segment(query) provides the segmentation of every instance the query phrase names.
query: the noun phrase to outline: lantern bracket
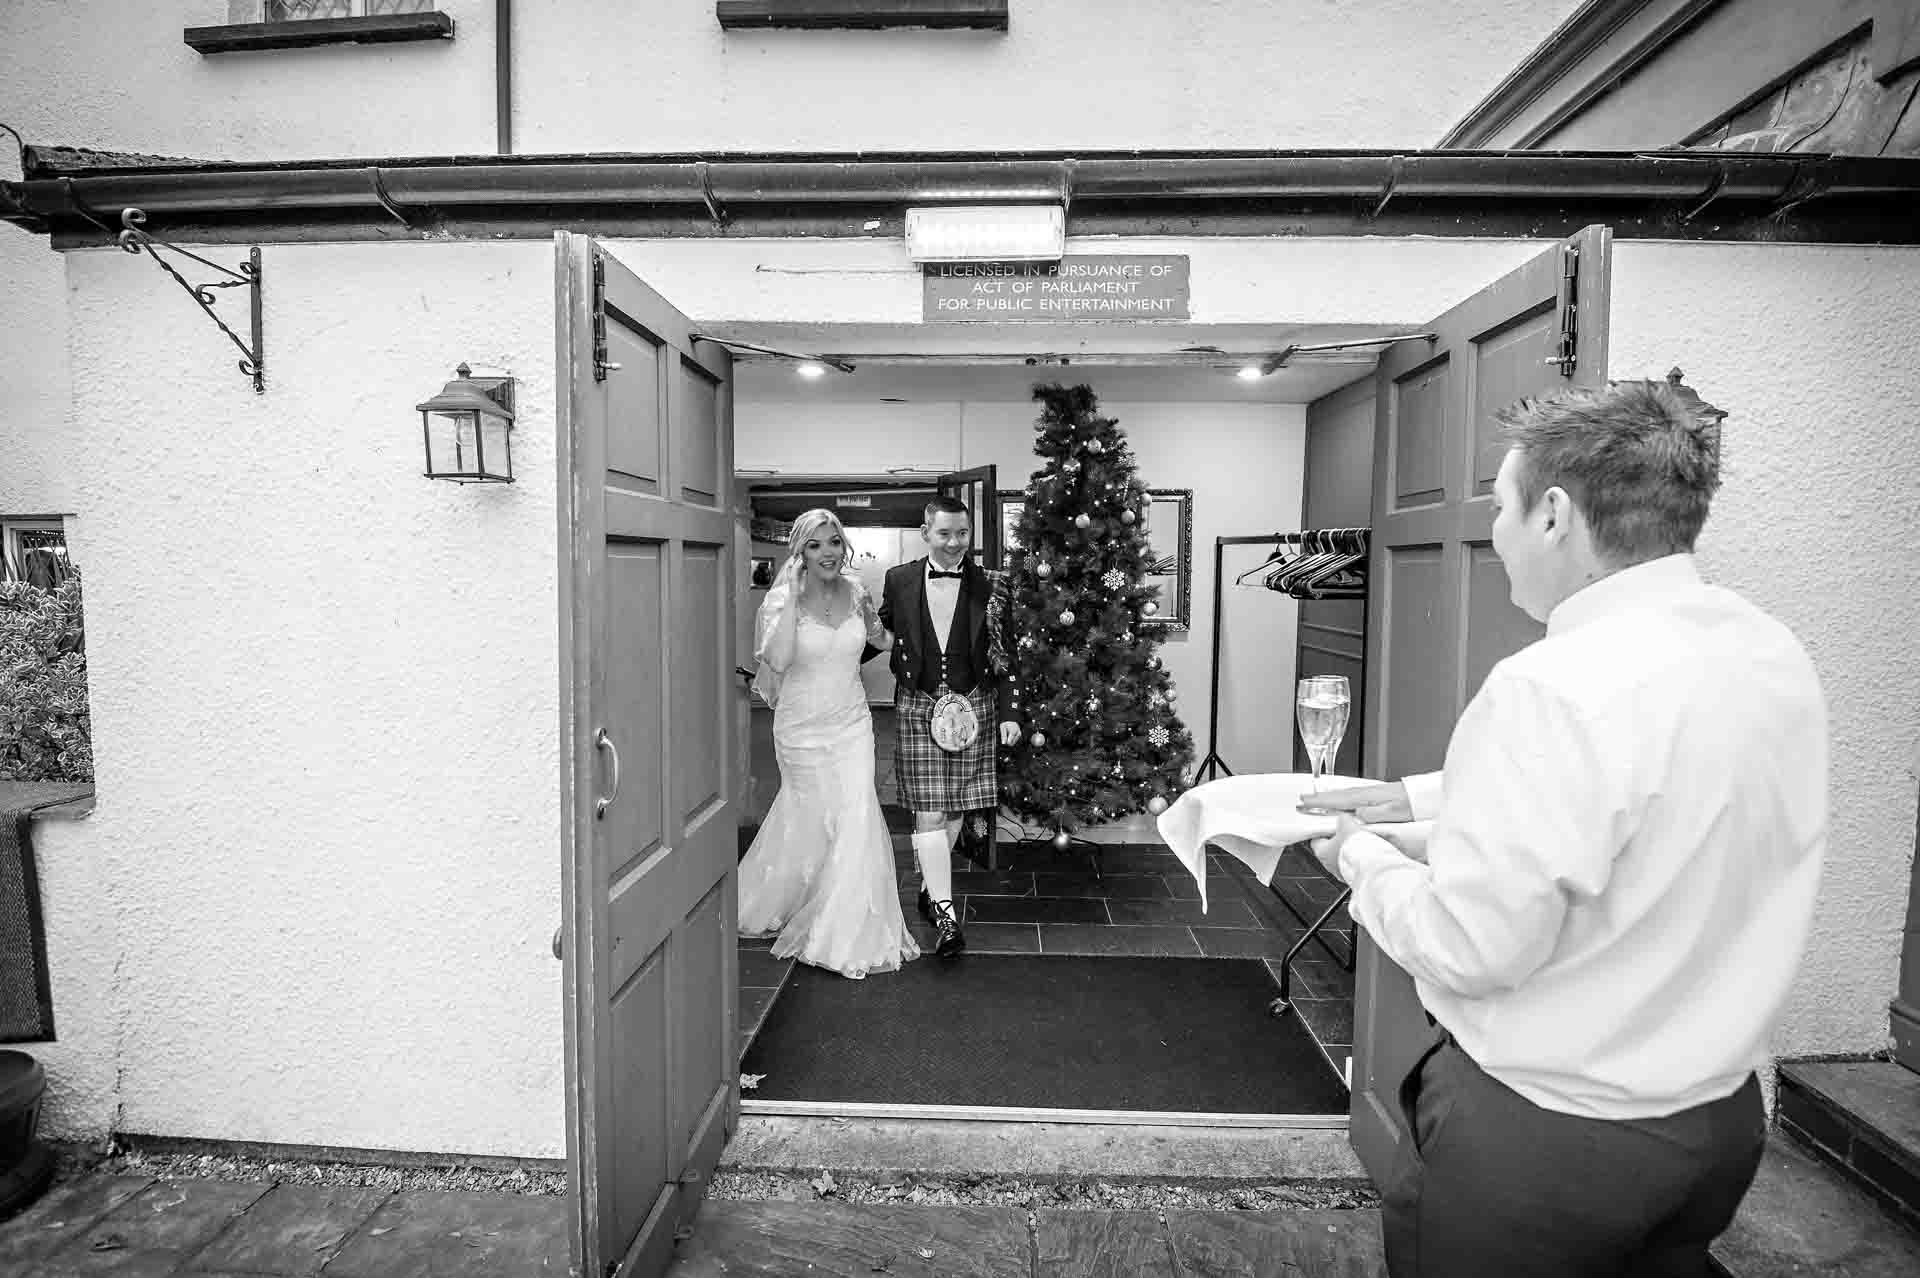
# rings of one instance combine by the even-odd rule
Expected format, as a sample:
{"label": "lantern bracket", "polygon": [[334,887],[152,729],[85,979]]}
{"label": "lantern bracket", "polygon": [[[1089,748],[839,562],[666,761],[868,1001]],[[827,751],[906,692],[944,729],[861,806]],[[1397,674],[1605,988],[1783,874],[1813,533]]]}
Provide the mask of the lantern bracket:
{"label": "lantern bracket", "polygon": [[[144,251],[192,297],[194,301],[245,356],[238,362],[240,370],[252,380],[256,393],[264,393],[264,355],[261,251],[257,245],[250,248],[248,258],[234,270],[153,236],[143,229],[147,216],[141,209],[128,207],[121,212],[122,229],[118,234],[119,248],[134,255]],[[214,310],[218,300],[212,289],[248,288],[250,301],[251,343],[245,342]],[[155,249],[161,248],[212,269],[225,277],[198,284],[191,283]]]}

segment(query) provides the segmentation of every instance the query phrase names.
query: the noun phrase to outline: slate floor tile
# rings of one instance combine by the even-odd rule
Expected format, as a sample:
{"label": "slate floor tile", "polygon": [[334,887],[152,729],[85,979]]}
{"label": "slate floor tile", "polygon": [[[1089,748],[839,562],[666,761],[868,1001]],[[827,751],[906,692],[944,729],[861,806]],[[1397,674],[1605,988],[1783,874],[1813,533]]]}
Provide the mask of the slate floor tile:
{"label": "slate floor tile", "polygon": [[530,1278],[535,1275],[566,1275],[568,1268],[568,1199],[563,1196],[530,1196],[499,1193],[454,1193],[411,1191],[392,1195],[371,1217],[324,1270],[326,1278]]}
{"label": "slate floor tile", "polygon": [[349,1186],[309,1186],[282,1183],[273,1187],[191,1261],[187,1273],[266,1273],[293,1278],[317,1275],[387,1198],[389,1191]]}
{"label": "slate floor tile", "polygon": [[975,923],[1065,923],[1106,924],[1110,920],[1104,900],[1058,897],[1011,897],[980,895],[970,895],[965,898],[965,925],[970,927]]}
{"label": "slate floor tile", "polygon": [[1313,1275],[1317,1278],[1383,1278],[1386,1270],[1378,1210],[1231,1212],[1173,1210],[1166,1213],[1166,1229],[1182,1278],[1276,1278],[1280,1275]]}
{"label": "slate floor tile", "polygon": [[1294,1000],[1295,1013],[1301,1016],[1317,1040],[1324,1045],[1351,1045],[1353,1041],[1353,1011],[1351,1000],[1302,998]]}
{"label": "slate floor tile", "polygon": [[1259,922],[1245,904],[1238,901],[1210,901],[1204,913],[1198,901],[1148,900],[1128,900],[1114,899],[1107,904],[1114,924],[1171,924],[1220,928],[1259,929]]}
{"label": "slate floor tile", "polygon": [[1029,1235],[1023,1213],[1006,1209],[967,1207],[907,1208],[771,1201],[708,1201],[701,1206],[693,1236],[680,1246],[668,1278],[875,1278],[1029,1278]]}
{"label": "slate floor tile", "polygon": [[23,1269],[27,1260],[48,1255],[84,1234],[99,1219],[155,1182],[147,1176],[108,1176],[86,1175],[53,1187],[24,1211],[0,1225],[0,1273],[10,1274]]}
{"label": "slate floor tile", "polygon": [[1144,1211],[1100,1211],[1044,1210],[1035,1213],[1035,1271],[1051,1278],[1181,1278],[1156,1213]]}
{"label": "slate floor tile", "polygon": [[102,1216],[89,1229],[46,1257],[42,1264],[65,1276],[111,1275],[115,1278],[142,1278],[173,1273],[231,1225],[237,1217],[272,1188],[269,1182],[155,1181]]}

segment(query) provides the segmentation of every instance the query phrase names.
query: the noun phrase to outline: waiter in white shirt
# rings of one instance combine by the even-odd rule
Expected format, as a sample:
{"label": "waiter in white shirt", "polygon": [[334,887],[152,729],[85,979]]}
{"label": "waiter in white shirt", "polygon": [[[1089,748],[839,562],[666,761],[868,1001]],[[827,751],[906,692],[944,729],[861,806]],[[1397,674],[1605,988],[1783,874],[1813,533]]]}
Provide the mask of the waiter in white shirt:
{"label": "waiter in white shirt", "polygon": [[[1315,796],[1349,813],[1314,852],[1352,888],[1351,915],[1413,979],[1433,1025],[1433,1042],[1398,1091],[1409,1132],[1381,1196],[1393,1276],[1705,1275],[1709,1243],[1729,1224],[1761,1158],[1765,1123],[1756,1073],[1809,936],[1827,829],[1828,718],[1814,666],[1792,633],[1734,593],[1701,582],[1691,553],[1718,484],[1719,414],[1657,382],[1626,382],[1520,403],[1500,414],[1509,450],[1495,480],[1492,538],[1517,606],[1548,625],[1545,637],[1495,666],[1455,727],[1440,775]],[[1360,820],[1435,818],[1424,864],[1362,828]]]}

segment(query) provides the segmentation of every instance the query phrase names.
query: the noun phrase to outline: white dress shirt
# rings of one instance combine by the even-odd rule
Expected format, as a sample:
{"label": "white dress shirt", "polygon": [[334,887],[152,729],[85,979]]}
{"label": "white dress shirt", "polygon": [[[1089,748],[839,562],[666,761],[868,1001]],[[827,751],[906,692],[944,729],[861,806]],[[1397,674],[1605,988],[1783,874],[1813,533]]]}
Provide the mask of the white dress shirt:
{"label": "white dress shirt", "polygon": [[1691,555],[1674,555],[1625,569],[1576,592],[1551,613],[1545,637],[1494,667],[1449,741],[1436,812],[1431,777],[1408,779],[1416,816],[1436,817],[1424,865],[1363,831],[1340,849],[1340,873],[1354,888],[1350,912],[1386,953],[1414,976],[1422,1002],[1485,1071],[1543,1108],[1605,1120],[1657,1117],[1730,1095],[1766,1060],[1766,1039],[1786,998],[1808,937],[1827,834],[1828,731],[1825,704],[1813,665],[1792,633],[1735,594],[1701,582]]}
{"label": "white dress shirt", "polygon": [[924,582],[926,602],[933,625],[935,641],[941,652],[945,652],[963,581],[951,578],[933,579],[930,574],[937,566],[929,556]]}

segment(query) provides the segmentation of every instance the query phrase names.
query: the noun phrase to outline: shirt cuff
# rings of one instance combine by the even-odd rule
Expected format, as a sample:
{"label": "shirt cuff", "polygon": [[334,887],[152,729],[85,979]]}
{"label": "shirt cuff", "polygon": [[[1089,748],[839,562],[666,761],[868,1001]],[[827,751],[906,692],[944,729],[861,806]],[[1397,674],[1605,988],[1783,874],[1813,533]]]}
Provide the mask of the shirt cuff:
{"label": "shirt cuff", "polygon": [[1341,847],[1338,860],[1339,873],[1344,882],[1357,891],[1361,879],[1380,870],[1410,863],[1410,859],[1384,839],[1370,831],[1360,830],[1348,837]]}
{"label": "shirt cuff", "polygon": [[1408,794],[1412,818],[1416,820],[1429,820],[1438,816],[1441,807],[1443,787],[1443,772],[1435,772],[1404,777],[1402,783]]}

